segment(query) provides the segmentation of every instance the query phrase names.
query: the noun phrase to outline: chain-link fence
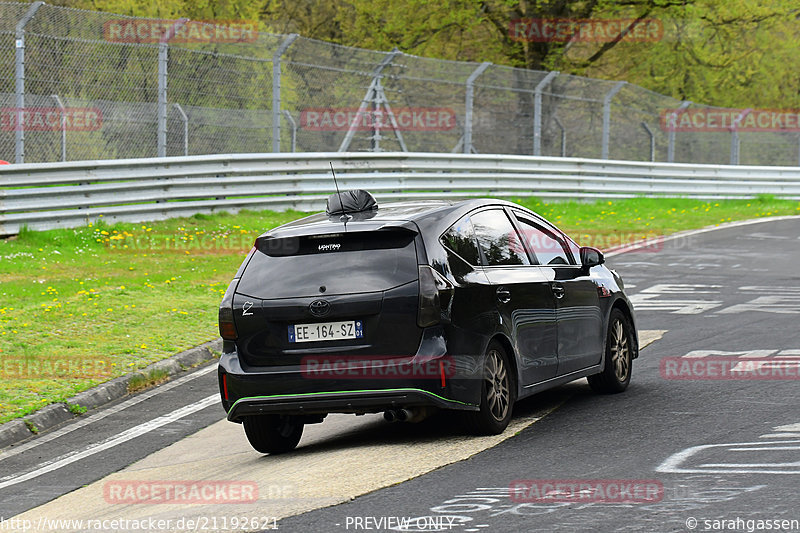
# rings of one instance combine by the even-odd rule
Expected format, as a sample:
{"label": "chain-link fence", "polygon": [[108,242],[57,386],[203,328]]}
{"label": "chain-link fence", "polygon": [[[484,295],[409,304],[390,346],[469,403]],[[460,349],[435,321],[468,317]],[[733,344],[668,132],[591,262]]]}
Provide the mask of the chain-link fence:
{"label": "chain-link fence", "polygon": [[[428,59],[397,52],[381,52],[341,46],[296,36],[231,30],[227,25],[179,21],[163,21],[44,5],[0,2],[0,159],[17,162],[129,158],[224,153],[338,151],[405,151],[514,154],[724,164],[797,165],[800,154],[800,128],[697,127],[697,117],[717,111],[743,123],[750,111],[724,110],[676,100],[628,83],[485,64]],[[670,127],[666,115],[690,117],[689,128]]]}

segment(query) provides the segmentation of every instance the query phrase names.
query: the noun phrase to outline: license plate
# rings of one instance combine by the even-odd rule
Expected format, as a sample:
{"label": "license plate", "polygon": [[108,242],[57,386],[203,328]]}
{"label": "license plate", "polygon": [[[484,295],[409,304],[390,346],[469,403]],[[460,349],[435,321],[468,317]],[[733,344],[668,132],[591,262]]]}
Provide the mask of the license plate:
{"label": "license plate", "polygon": [[288,326],[288,339],[289,343],[352,339],[356,339],[363,338],[363,323],[359,320],[354,321],[349,321],[291,325]]}

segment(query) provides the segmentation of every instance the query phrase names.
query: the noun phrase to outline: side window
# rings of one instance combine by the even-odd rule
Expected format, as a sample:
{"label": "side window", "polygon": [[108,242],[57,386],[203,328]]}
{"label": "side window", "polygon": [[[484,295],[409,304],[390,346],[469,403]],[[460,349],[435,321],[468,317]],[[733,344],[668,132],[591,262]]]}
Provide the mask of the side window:
{"label": "side window", "polygon": [[511,265],[529,265],[530,261],[520,241],[517,233],[508,217],[502,209],[492,209],[473,214],[471,218],[477,240],[488,266]]}
{"label": "side window", "polygon": [[524,218],[517,217],[523,237],[529,248],[535,255],[540,265],[570,265],[569,254],[565,244],[561,238],[555,234],[543,228]]}
{"label": "side window", "polygon": [[466,216],[448,229],[446,233],[442,235],[442,240],[443,244],[462,258],[472,265],[479,265],[480,261],[479,252],[476,244],[475,235],[472,224],[468,216]]}

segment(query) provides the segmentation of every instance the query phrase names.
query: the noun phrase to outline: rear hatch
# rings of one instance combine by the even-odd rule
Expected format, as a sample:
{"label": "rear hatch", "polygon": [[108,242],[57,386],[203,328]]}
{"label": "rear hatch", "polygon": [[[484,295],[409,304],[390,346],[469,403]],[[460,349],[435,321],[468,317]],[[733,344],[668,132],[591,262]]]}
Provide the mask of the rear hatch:
{"label": "rear hatch", "polygon": [[418,348],[422,331],[417,324],[418,294],[418,264],[415,240],[417,233],[406,224],[402,227],[382,226],[378,229],[350,229],[346,232],[284,236],[268,234],[257,239],[256,250],[241,277],[233,299],[235,327],[238,333],[237,346],[241,360],[245,365],[258,367],[300,365],[304,357],[319,355],[339,357],[396,357],[413,356]]}

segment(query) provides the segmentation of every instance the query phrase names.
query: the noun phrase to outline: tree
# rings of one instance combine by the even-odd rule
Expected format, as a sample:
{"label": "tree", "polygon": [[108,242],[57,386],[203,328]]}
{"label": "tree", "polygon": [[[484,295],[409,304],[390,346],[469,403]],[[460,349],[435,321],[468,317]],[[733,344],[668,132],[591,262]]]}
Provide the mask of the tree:
{"label": "tree", "polygon": [[[581,46],[573,47],[555,61],[554,66],[566,71],[610,79],[624,79],[678,99],[719,106],[742,107],[791,107],[800,104],[798,92],[800,85],[797,74],[800,63],[795,44],[800,36],[796,21],[800,10],[794,1],[755,2],[743,0],[698,0],[692,4],[663,6],[653,11],[663,23],[663,37],[657,41],[642,43],[624,43],[591,63],[585,59],[594,51]],[[620,7],[604,7],[606,13],[624,13]]]}

